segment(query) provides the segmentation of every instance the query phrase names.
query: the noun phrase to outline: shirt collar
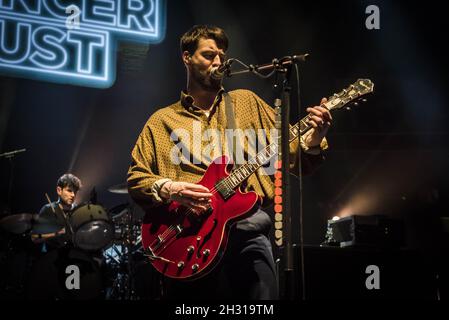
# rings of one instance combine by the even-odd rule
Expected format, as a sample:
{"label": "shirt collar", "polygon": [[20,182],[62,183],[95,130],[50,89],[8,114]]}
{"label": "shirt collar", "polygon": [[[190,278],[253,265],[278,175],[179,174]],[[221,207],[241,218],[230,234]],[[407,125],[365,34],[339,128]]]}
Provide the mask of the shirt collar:
{"label": "shirt collar", "polygon": [[[195,109],[199,109],[194,104],[194,98],[190,95],[184,90],[183,91],[182,89],[180,98],[181,104],[182,106],[190,111]],[[220,103],[222,96],[225,91],[223,87],[221,87],[217,94],[211,109],[216,105]]]}

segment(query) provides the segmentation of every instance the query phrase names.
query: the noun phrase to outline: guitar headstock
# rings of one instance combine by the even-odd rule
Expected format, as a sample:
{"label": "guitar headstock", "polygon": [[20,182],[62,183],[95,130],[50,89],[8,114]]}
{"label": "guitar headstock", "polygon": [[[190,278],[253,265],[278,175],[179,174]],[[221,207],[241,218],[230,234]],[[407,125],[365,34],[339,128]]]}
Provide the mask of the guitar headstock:
{"label": "guitar headstock", "polygon": [[374,89],[374,85],[372,81],[368,79],[358,79],[358,80],[345,89],[340,92],[335,94],[327,99],[329,100],[324,104],[329,110],[339,109],[344,107],[348,108],[351,104],[357,106],[359,101],[365,101],[365,95],[372,93]]}

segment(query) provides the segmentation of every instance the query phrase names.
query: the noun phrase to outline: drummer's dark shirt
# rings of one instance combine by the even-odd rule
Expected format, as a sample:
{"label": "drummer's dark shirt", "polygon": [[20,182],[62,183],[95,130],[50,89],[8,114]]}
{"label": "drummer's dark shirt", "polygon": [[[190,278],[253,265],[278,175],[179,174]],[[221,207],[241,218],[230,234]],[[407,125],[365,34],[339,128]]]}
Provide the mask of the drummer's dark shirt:
{"label": "drummer's dark shirt", "polygon": [[[63,214],[68,218],[69,218],[73,210],[62,210],[59,205],[59,201],[55,201],[50,204],[47,204],[42,207],[39,213],[39,217],[43,217],[51,221],[54,221],[54,223],[64,229],[65,227],[66,233],[47,240],[46,245],[47,249],[58,248],[62,247],[71,242],[72,234],[70,229]],[[54,213],[51,207],[52,205],[54,209]],[[71,208],[75,208],[74,204]]]}

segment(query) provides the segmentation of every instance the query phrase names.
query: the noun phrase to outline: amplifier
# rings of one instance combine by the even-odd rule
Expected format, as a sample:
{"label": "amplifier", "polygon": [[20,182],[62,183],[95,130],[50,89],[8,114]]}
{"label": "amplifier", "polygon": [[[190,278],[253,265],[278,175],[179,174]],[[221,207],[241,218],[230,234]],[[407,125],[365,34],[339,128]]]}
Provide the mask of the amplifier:
{"label": "amplifier", "polygon": [[336,220],[329,220],[328,225],[327,240],[342,247],[353,246],[397,247],[403,246],[404,240],[403,223],[399,220],[390,219],[382,215],[377,215],[365,216],[353,215]]}

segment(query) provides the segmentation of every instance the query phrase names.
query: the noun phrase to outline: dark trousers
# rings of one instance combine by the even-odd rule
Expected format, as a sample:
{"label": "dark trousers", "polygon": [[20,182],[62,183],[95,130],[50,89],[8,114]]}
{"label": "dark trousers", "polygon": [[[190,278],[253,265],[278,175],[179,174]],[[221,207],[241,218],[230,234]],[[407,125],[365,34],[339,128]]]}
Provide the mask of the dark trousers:
{"label": "dark trousers", "polygon": [[251,300],[271,300],[278,299],[278,288],[275,264],[273,258],[271,244],[267,236],[263,234],[232,229],[227,249],[222,259],[212,272],[202,278],[191,281],[177,281],[169,279],[165,279],[165,285],[166,291],[165,298],[171,300],[217,300],[228,299]]}

